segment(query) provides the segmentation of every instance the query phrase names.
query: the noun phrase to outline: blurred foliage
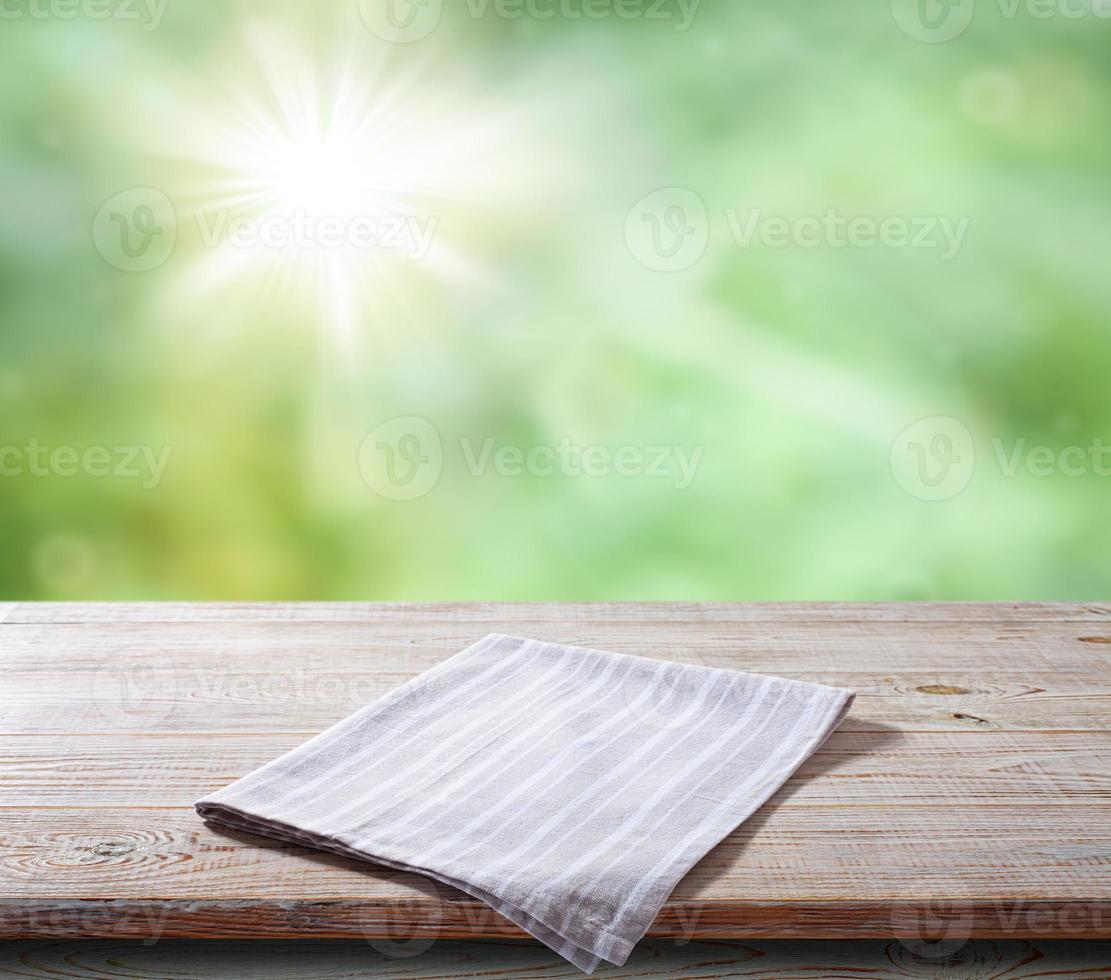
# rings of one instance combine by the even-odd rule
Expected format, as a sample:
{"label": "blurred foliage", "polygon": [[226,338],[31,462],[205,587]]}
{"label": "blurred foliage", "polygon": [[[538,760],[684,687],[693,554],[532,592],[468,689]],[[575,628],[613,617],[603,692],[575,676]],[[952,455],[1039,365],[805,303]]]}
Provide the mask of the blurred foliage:
{"label": "blurred foliage", "polygon": [[[702,1],[686,31],[672,19],[568,16],[569,0],[551,18],[499,16],[500,7],[450,3],[429,38],[391,46],[367,29],[356,3],[170,0],[157,26],[115,17],[21,15],[0,19],[0,445],[22,472],[0,476],[0,596],[21,599],[1081,599],[1109,595],[1111,460],[1062,466],[1060,451],[1111,440],[1111,21],[1097,4],[1078,19],[980,0],[966,31],[939,44],[908,36],[884,0],[832,4]],[[431,157],[444,153],[436,128],[452,125],[451,187],[423,180],[411,198],[438,220],[430,260],[356,266],[357,301],[342,332],[332,304],[283,267],[247,267],[220,283],[190,216],[217,174],[204,153],[211,119],[233,119],[243,91],[266,92],[248,34],[282,37],[320,84],[306,97],[327,102],[342,64],[389,100],[388,124]],[[950,260],[936,248],[737,245],[728,213],[800,218],[833,210],[847,216],[967,219],[967,234]],[[460,446],[503,446],[679,447],[702,455],[690,486],[648,475],[471,474]],[[172,257],[150,271],[124,271],[103,258],[91,230],[104,202],[130,187],[155,187],[174,201],[180,229]],[[359,472],[359,446],[385,419],[427,418],[443,442],[443,474],[429,493],[408,501],[377,494]],[[691,188],[707,207],[708,245],[699,261],[671,272],[648,269],[626,242],[627,215],[646,194],[668,187]],[[969,430],[976,455],[966,487],[943,500],[924,500],[898,481],[891,460],[908,425],[929,417],[953,417]],[[26,446],[170,448],[172,454],[157,487],[133,477],[28,472]],[[1025,464],[1032,447],[1049,447],[1049,472]]]}

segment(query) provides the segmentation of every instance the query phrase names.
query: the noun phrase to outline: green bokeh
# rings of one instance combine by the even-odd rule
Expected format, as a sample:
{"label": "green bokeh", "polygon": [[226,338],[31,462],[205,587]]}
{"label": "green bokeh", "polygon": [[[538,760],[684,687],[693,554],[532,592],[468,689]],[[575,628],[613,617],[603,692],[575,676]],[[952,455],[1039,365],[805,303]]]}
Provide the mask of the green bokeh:
{"label": "green bokeh", "polygon": [[[678,2],[658,8],[668,17],[620,16],[606,4],[534,0],[524,9],[450,0],[428,38],[391,46],[367,28],[356,3],[171,0],[156,24],[137,0],[139,19],[91,17],[89,0],[11,0],[0,34],[0,453],[0,585],[0,597],[24,599],[1089,599],[1109,594],[1111,449],[1111,331],[1111,6],[977,0],[966,30],[941,43],[912,36],[917,5],[882,0],[829,4],[702,1],[685,30]],[[461,127],[456,187],[414,186],[412,202],[433,215],[453,261],[358,267],[354,329],[343,336],[326,304],[286,272],[251,268],[215,286],[192,216],[206,167],[169,147],[203,146],[252,73],[251,31],[277,36],[317,71],[323,101],[341,61],[374,81],[431,156],[440,153],[436,119]],[[955,256],[938,246],[737,243],[729,218],[793,221],[832,212],[847,218],[965,224]],[[180,229],[172,256],[151,271],[121,271],[96,248],[93,220],[106,200],[132,187],[155,187],[172,199]],[[689,487],[667,476],[468,469],[466,450],[493,446],[625,448],[645,461],[658,446],[699,459]],[[360,468],[360,445],[388,419],[425,418],[439,438],[443,471],[429,492],[409,501],[378,493]],[[666,272],[647,267],[626,236],[641,198],[661,188],[689,188],[705,208],[708,238],[702,258]],[[163,479],[29,470],[32,440],[47,448],[132,447],[171,451]],[[972,453],[931,437],[950,423],[920,423],[911,451],[900,434],[918,420],[950,418],[969,433]],[[930,477],[946,466],[967,470],[967,485],[932,501]],[[898,467],[916,452],[927,480],[917,488]]]}

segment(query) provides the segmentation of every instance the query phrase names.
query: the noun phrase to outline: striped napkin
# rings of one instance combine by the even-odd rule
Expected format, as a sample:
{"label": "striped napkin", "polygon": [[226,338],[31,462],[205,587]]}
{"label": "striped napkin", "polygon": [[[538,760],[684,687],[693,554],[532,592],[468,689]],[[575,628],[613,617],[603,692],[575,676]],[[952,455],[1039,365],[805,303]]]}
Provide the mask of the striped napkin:
{"label": "striped napkin", "polygon": [[853,692],[802,682],[493,634],[404,684],[301,746],[196,803],[197,810],[207,821],[430,876],[485,902],[588,974],[604,960],[623,965],[678,881],[696,862],[767,800],[836,727],[852,702]]}

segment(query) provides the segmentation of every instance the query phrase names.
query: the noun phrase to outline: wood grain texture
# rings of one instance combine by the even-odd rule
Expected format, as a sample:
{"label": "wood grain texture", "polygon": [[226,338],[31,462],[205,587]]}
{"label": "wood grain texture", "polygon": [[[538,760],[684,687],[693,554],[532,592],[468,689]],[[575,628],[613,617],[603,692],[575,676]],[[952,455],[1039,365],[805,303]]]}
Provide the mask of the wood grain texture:
{"label": "wood grain texture", "polygon": [[[705,857],[673,892],[674,902],[765,905],[783,903],[788,917],[797,902],[872,904],[882,915],[895,902],[986,899],[995,904],[1015,899],[1015,881],[1038,881],[1038,899],[1075,902],[1106,894],[1111,885],[1111,805],[1055,812],[1052,828],[1040,812],[1027,807],[967,807],[956,811],[942,804],[903,807],[873,806],[795,807],[782,793]],[[69,897],[92,878],[100,895],[129,900],[186,900],[222,896],[277,907],[287,900],[294,879],[301,899],[388,903],[396,896],[417,903],[450,897],[455,906],[485,907],[422,877],[237,832],[213,829],[199,821],[190,808],[58,808],[8,810],[0,868],[0,894],[16,902]]]}
{"label": "wood grain texture", "polygon": [[[153,944],[106,940],[66,942],[23,942],[0,945],[0,977],[69,980],[158,977],[162,980],[222,980],[234,976],[336,980],[373,977],[395,980],[515,980],[571,977],[569,968],[541,945],[515,942],[438,942],[426,949],[423,941],[398,940],[395,945],[312,941],[202,943],[168,940]],[[594,977],[633,980],[749,978],[756,980],[809,980],[831,976],[847,980],[904,980],[927,977],[950,978],[954,980],[1089,978],[1111,977],[1111,944],[1050,941],[970,941],[960,945],[866,941],[834,943],[783,941],[745,943],[699,942],[680,945],[663,939],[641,943],[625,967],[601,966]]]}
{"label": "wood grain texture", "polygon": [[916,936],[928,921],[978,937],[1111,937],[1111,604],[600,604],[450,604],[23,605],[0,609],[0,937],[370,937],[506,937],[520,934],[480,903],[422,878],[243,835],[212,831],[190,809],[193,800],[253,769],[489,632],[509,632],[651,656],[776,674],[855,688],[859,698],[844,725],[759,813],[723,842],[680,883],[649,935],[695,938]]}
{"label": "wood grain texture", "polygon": [[[844,729],[862,731],[885,729],[1103,730],[1111,713],[1111,644],[1091,642],[1111,632],[1072,620],[1088,607],[1059,620],[1029,620],[1002,609],[1000,623],[968,619],[971,610],[960,607],[961,620],[933,618],[925,629],[920,611],[904,621],[887,616],[871,622],[838,617],[823,625],[797,613],[789,623],[769,624],[736,614],[729,624],[718,607],[708,607],[706,618],[628,621],[628,610],[616,606],[613,621],[591,607],[571,607],[565,620],[558,618],[558,608],[527,606],[496,620],[485,614],[472,624],[461,622],[459,610],[411,617],[411,623],[362,623],[339,619],[260,621],[254,612],[242,622],[216,619],[202,606],[197,623],[177,619],[163,623],[102,620],[87,625],[4,624],[0,642],[6,681],[0,693],[0,733],[119,732],[286,732],[311,735],[495,628],[655,657],[780,674],[857,689],[860,697]],[[45,607],[58,617],[69,607]]]}
{"label": "wood grain texture", "polygon": [[[428,667],[400,664],[394,669],[365,669],[358,662],[366,653],[305,655],[316,667],[301,665],[291,670],[259,670],[258,660],[278,664],[291,655],[287,647],[265,654],[236,653],[210,665],[199,652],[186,669],[157,667],[159,655],[140,645],[98,655],[86,668],[76,659],[70,670],[32,669],[27,662],[36,655],[29,650],[8,670],[0,697],[0,734],[108,732],[121,729],[159,733],[259,732],[312,735]],[[755,654],[745,659],[747,668],[756,672],[788,672],[797,679],[857,690],[855,709],[843,729],[869,732],[894,726],[922,730],[992,729],[1002,731],[1103,730],[1111,711],[1111,669],[1083,671],[1015,670],[974,674],[962,668],[939,668],[931,672],[896,672],[881,676],[857,669],[791,670],[780,657]],[[124,712],[117,710],[112,688],[127,683],[135,692]],[[428,666],[439,659],[429,655]],[[151,666],[141,666],[145,655]]]}
{"label": "wood grain texture", "polygon": [[[1047,808],[1071,808],[1084,798],[1111,803],[1111,732],[1002,732],[952,733],[894,730],[870,732],[838,731],[788,781],[780,795],[794,806],[861,805],[897,807],[935,803],[940,797],[977,805],[1006,807],[1031,802]],[[98,806],[126,806],[140,800],[148,807],[186,806],[302,743],[308,736],[256,734],[159,735],[42,735],[6,738],[0,775],[0,806],[87,806],[93,793]]]}

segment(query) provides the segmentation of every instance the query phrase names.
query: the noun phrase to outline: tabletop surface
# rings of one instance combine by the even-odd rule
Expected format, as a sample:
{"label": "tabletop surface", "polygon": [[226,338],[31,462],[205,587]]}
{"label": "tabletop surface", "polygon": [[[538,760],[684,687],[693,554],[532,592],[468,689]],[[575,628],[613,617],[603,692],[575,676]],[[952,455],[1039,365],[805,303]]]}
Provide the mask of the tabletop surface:
{"label": "tabletop surface", "polygon": [[658,658],[775,674],[856,689],[857,700],[843,725],[761,810],[715,849],[679,884],[648,935],[693,938],[858,938],[945,932],[978,937],[1111,938],[1111,604],[493,604],[7,604],[0,613],[0,937],[409,937],[504,938],[522,935],[479,902],[425,878],[250,836],[209,829],[195,814],[191,803],[289,749],[489,632],[504,632]]}

